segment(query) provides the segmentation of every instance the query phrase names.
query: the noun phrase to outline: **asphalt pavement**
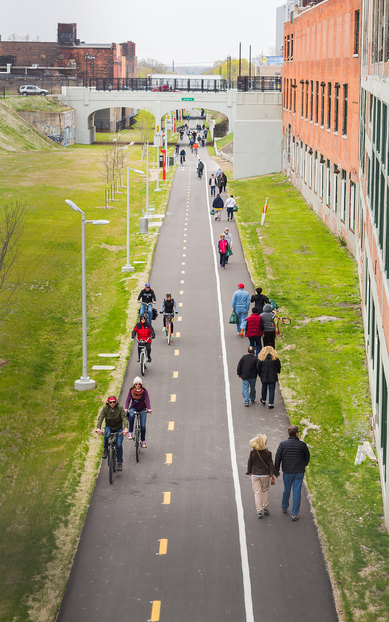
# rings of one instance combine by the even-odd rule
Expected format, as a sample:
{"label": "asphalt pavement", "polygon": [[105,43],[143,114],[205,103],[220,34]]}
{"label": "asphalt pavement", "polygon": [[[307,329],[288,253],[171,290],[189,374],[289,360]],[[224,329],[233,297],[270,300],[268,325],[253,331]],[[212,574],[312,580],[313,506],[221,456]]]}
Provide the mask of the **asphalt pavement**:
{"label": "asphalt pavement", "polygon": [[[115,475],[113,485],[109,485],[107,463],[102,464],[58,618],[58,622],[98,622],[112,619],[133,622],[285,622],[332,622],[337,620],[330,583],[305,489],[298,523],[281,512],[282,476],[270,490],[270,515],[262,520],[257,519],[250,479],[245,473],[250,449],[249,441],[256,433],[267,433],[269,448],[274,455],[279,442],[287,437],[288,417],[277,385],[274,411],[257,403],[244,408],[240,380],[235,373],[238,360],[247,350],[248,340],[237,336],[235,327],[228,324],[232,295],[241,281],[251,294],[259,283],[251,284],[235,223],[228,223],[234,239],[233,254],[225,270],[220,270],[215,252],[219,235],[227,225],[225,209],[220,223],[209,217],[208,176],[218,168],[205,149],[199,151],[209,170],[201,181],[196,174],[197,160],[186,145],[187,162],[177,168],[165,218],[159,234],[149,281],[156,294],[158,311],[165,293],[171,291],[179,307],[173,342],[169,346],[162,332],[161,315],[153,324],[157,334],[152,347],[152,360],[143,381],[150,394],[152,411],[147,418],[147,447],[136,464],[133,442],[125,439],[123,472]],[[135,347],[130,359],[120,399],[122,405],[138,369]]]}

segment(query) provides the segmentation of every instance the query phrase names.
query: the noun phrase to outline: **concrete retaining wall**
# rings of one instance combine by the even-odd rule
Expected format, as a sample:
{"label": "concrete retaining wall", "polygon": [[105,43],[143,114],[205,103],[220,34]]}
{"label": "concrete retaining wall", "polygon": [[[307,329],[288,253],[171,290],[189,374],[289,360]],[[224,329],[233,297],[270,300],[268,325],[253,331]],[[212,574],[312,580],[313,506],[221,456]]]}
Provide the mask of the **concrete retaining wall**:
{"label": "concrete retaining wall", "polygon": [[28,111],[18,111],[19,116],[35,127],[53,141],[64,146],[68,146],[74,144],[76,131],[75,122],[75,110],[70,110],[62,112],[50,112],[36,111],[32,112]]}

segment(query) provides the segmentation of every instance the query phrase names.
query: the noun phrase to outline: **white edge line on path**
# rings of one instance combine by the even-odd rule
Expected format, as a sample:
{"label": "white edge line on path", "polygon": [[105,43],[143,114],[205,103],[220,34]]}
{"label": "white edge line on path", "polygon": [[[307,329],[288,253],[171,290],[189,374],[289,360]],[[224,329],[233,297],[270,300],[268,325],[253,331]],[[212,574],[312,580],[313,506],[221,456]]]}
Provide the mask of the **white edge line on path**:
{"label": "white edge line on path", "polygon": [[[209,227],[214,264],[214,268],[216,280],[221,343],[225,386],[225,391],[227,415],[231,462],[237,512],[242,571],[243,579],[244,598],[246,615],[246,622],[254,622],[250,572],[249,568],[246,535],[243,507],[236,454],[230,390],[229,376],[223,319],[223,310],[221,296],[221,292],[217,258],[212,227],[208,189],[208,184],[206,183],[205,188],[207,203]],[[207,167],[205,164],[205,180],[207,180]]]}

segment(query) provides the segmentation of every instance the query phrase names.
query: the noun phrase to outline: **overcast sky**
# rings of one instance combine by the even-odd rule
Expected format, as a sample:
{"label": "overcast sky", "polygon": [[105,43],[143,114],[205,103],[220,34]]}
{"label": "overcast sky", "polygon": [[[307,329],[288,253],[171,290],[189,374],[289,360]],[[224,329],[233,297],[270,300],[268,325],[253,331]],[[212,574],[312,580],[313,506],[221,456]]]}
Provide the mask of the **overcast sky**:
{"label": "overcast sky", "polygon": [[189,3],[177,0],[140,0],[136,2],[128,0],[34,0],[2,0],[4,4],[0,20],[0,32],[2,40],[8,40],[14,32],[19,38],[29,34],[33,40],[38,36],[40,41],[57,41],[57,22],[74,22],[78,24],[78,38],[87,43],[107,43],[131,40],[136,43],[137,58],[154,58],[170,65],[173,59],[179,70],[179,63],[196,63],[211,62],[231,56],[238,57],[238,45],[242,41],[242,57],[248,58],[248,46],[252,45],[252,56],[275,53],[275,27],[276,7],[284,4],[283,0],[228,0],[218,1],[212,0]]}

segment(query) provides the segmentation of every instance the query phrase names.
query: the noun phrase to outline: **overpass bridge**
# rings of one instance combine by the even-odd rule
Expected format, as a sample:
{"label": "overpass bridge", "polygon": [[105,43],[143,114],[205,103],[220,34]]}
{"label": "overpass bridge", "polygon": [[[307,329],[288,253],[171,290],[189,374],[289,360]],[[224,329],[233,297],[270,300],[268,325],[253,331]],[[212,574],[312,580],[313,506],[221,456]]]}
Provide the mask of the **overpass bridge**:
{"label": "overpass bridge", "polygon": [[116,84],[116,89],[106,82],[88,87],[78,87],[70,86],[62,87],[62,92],[59,98],[62,103],[75,109],[76,125],[76,142],[82,144],[93,144],[95,136],[94,114],[100,110],[110,108],[128,108],[143,109],[153,114],[156,126],[161,124],[161,120],[164,115],[183,108],[202,108],[221,112],[228,118],[230,131],[234,131],[233,156],[233,175],[235,179],[281,171],[282,109],[282,95],[280,91],[280,82],[267,83],[267,89],[260,89],[262,83],[258,83],[258,90],[243,90],[236,88],[226,88],[223,83],[216,85],[212,88],[197,87],[188,83],[184,88],[163,90],[163,87],[148,89],[147,82],[143,84],[136,80]]}

